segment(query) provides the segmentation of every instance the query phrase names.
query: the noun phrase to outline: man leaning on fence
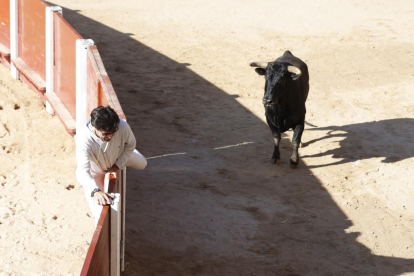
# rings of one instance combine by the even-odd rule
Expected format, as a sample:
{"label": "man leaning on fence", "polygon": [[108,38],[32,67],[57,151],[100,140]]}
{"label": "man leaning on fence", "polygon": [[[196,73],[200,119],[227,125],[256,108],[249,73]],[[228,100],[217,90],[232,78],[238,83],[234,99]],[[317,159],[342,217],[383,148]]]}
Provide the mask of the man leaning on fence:
{"label": "man leaning on fence", "polygon": [[106,172],[117,172],[119,169],[123,170],[125,166],[140,170],[144,169],[147,164],[146,158],[135,149],[136,145],[136,139],[127,122],[119,117],[115,111],[110,107],[99,106],[92,111],[90,118],[82,130],[76,133],[76,157],[77,165],[76,176],[79,183],[83,186],[86,198],[96,221],[99,217],[100,213],[100,209],[96,208],[96,204],[101,205],[110,204],[111,195],[100,190],[97,183],[103,183]]}

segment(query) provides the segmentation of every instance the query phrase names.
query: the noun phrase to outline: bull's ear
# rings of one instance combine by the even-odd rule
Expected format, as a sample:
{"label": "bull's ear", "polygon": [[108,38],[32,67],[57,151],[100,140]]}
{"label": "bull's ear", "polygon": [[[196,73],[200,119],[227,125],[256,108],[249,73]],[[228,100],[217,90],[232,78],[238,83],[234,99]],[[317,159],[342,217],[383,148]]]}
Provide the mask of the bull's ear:
{"label": "bull's ear", "polygon": [[265,75],[266,73],[266,69],[260,68],[255,68],[256,73],[260,75]]}
{"label": "bull's ear", "polygon": [[298,79],[300,79],[298,78],[302,75],[301,74],[297,74],[291,73],[291,76],[292,80],[296,81]]}
{"label": "bull's ear", "polygon": [[290,74],[291,72],[291,77],[293,81],[298,80],[301,75],[301,71],[298,67],[292,66],[288,66],[288,68],[287,68],[289,72]]}

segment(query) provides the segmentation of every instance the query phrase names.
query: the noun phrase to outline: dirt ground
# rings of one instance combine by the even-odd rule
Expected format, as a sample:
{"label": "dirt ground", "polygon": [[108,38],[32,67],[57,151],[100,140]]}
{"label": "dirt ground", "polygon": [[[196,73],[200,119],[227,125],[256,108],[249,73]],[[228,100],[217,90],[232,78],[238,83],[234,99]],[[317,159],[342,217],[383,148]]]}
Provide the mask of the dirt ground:
{"label": "dirt ground", "polygon": [[[165,1],[58,0],[49,4],[62,6],[64,18],[84,37],[95,41],[125,113],[137,139],[137,148],[149,159],[145,171],[127,170],[126,275],[283,275],[287,276],[354,275],[414,275],[414,139],[414,26],[414,4],[410,0],[392,1],[321,0],[311,1],[216,1]],[[93,222],[80,186],[75,180],[74,140],[66,134],[58,119],[47,114],[39,99],[22,84],[11,80],[5,68],[0,66],[1,119],[0,132],[2,166],[0,170],[0,248],[1,275],[79,275],[91,236]],[[264,79],[248,66],[251,61],[272,61],[286,50],[290,50],[309,65],[310,89],[307,105],[307,121],[313,125],[306,127],[300,148],[301,164],[293,171],[289,166],[291,130],[282,137],[282,164],[269,163],[273,148],[271,133],[266,124],[261,99],[263,95]],[[57,175],[47,175],[45,168],[51,166]]]}

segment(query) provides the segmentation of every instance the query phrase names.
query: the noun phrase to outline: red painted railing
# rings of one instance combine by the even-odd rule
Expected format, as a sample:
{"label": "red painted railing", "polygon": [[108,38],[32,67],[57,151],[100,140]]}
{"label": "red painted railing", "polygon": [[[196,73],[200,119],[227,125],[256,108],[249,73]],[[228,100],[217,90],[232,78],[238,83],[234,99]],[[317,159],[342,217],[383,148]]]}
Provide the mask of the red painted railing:
{"label": "red painted railing", "polygon": [[104,206],[97,226],[92,239],[82,270],[80,275],[83,276],[99,275],[100,276],[110,276],[110,217],[109,206]]}
{"label": "red painted railing", "polygon": [[88,81],[87,98],[87,113],[89,114],[96,106],[103,105],[110,105],[116,112],[120,118],[126,119],[126,118],[117,98],[117,96],[113,88],[112,84],[106,71],[99,53],[97,47],[94,45],[88,47],[88,57],[87,61],[88,75],[89,83]]}
{"label": "red painted railing", "polygon": [[[50,7],[46,3],[40,0],[0,0],[0,62],[9,68],[16,68],[20,74],[20,79],[28,84],[30,88],[37,92],[45,103],[49,103],[68,131],[73,136],[76,132],[76,97],[77,93],[76,76],[77,63],[76,58],[76,41],[82,38],[58,12],[53,12],[53,47],[54,51],[53,58],[53,91],[46,91],[47,83],[46,36],[46,7]],[[126,119],[96,46],[92,45],[87,47],[86,65],[87,69],[86,102],[86,117],[97,105],[111,105],[121,118]],[[111,258],[111,232],[111,210],[110,206],[104,206],[80,275],[110,275],[114,270],[114,262]],[[124,220],[125,173],[120,171],[119,181],[115,178],[110,178],[108,192],[120,193],[121,201],[120,215]],[[11,21],[10,6],[17,1],[17,38],[18,52],[13,54],[11,28],[14,23]],[[115,261],[118,275],[123,268],[122,259]],[[124,232],[124,225],[122,221],[120,233]],[[14,54],[15,58],[10,59]],[[119,258],[122,258],[122,251]]]}
{"label": "red painted railing", "polygon": [[76,49],[75,45],[77,39],[83,39],[69,24],[59,13],[55,12],[54,15],[54,43],[55,47],[54,56],[55,63],[54,68],[54,91],[60,99],[74,120],[76,118]]}
{"label": "red painted railing", "polygon": [[10,66],[10,4],[9,0],[0,0],[0,62],[9,68]]}
{"label": "red painted railing", "polygon": [[27,66],[28,66],[37,73],[44,83],[43,90],[45,89],[46,70],[45,57],[46,50],[45,49],[45,31],[46,27],[45,18],[45,11],[47,4],[41,1],[35,0],[19,0],[18,3],[19,12],[18,19],[19,28],[18,35],[18,40],[19,58],[23,60]]}
{"label": "red painted railing", "polygon": [[[111,230],[111,223],[110,206],[104,206],[101,213],[99,220],[88,251],[85,260],[81,273],[81,276],[90,276],[94,275],[105,276],[109,276],[111,269],[111,250],[110,246]],[[119,191],[122,186],[118,180],[112,173],[109,178],[108,193],[114,193]],[[102,190],[104,190],[104,186],[100,185]]]}

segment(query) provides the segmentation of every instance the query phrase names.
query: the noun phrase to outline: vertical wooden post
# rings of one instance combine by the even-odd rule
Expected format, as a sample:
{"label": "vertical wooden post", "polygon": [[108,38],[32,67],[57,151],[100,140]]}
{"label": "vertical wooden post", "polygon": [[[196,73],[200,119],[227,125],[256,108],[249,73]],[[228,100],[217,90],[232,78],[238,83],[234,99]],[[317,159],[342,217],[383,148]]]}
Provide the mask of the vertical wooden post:
{"label": "vertical wooden post", "polygon": [[122,192],[121,196],[122,210],[122,224],[121,243],[121,272],[123,272],[125,267],[125,227],[126,201],[126,166],[122,172],[122,176],[121,178],[122,180],[120,184],[122,188],[121,190]]}
{"label": "vertical wooden post", "polygon": [[[18,32],[19,28],[18,23],[18,0],[10,0],[10,58],[11,60],[18,57]],[[21,78],[19,72],[12,62],[11,64],[11,74],[13,78],[17,80]]]}
{"label": "vertical wooden post", "polygon": [[110,241],[110,271],[110,276],[120,276],[121,269],[120,254],[121,230],[121,222],[122,218],[121,209],[121,199],[119,193],[115,193],[113,203],[111,206],[110,219],[111,228]]}
{"label": "vertical wooden post", "polygon": [[93,40],[89,39],[77,39],[76,42],[76,131],[78,135],[79,132],[86,123],[87,116],[86,112],[87,108],[87,55],[88,46],[94,45]]}
{"label": "vertical wooden post", "polygon": [[[62,15],[62,8],[58,6],[47,6],[45,15],[46,19],[46,43],[45,41],[46,49],[46,93],[54,93],[54,12],[58,12]],[[53,109],[48,101],[46,101],[46,109],[49,114],[54,115]]]}

